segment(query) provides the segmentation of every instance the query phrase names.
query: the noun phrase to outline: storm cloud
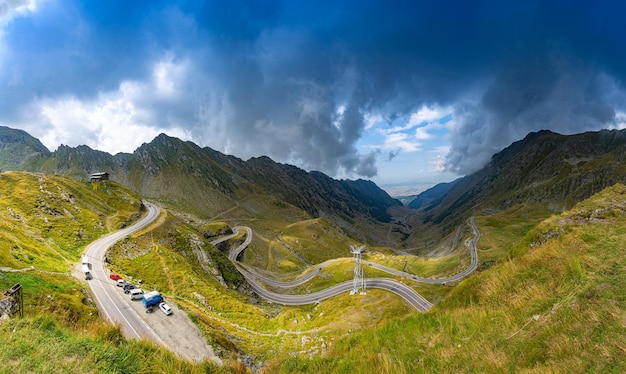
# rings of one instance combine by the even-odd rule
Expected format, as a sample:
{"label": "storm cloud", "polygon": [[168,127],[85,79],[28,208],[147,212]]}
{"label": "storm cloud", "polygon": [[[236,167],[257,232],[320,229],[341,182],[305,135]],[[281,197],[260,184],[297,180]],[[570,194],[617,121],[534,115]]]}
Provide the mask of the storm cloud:
{"label": "storm cloud", "polygon": [[624,2],[553,1],[546,5],[540,1],[507,2],[497,1],[329,1],[301,2],[289,1],[141,2],[96,1],[82,2],[49,0],[30,4],[27,0],[6,2],[0,9],[0,99],[0,124],[23,128],[49,144],[88,145],[111,152],[130,151],[162,131],[243,158],[262,155],[333,175],[376,176],[378,161],[392,162],[398,150],[364,152],[356,146],[366,130],[368,116],[385,117],[392,126],[425,106],[452,107],[452,119],[447,123],[449,148],[444,168],[459,174],[470,173],[485,164],[491,155],[531,131],[546,129],[567,133],[626,126],[626,30]]}

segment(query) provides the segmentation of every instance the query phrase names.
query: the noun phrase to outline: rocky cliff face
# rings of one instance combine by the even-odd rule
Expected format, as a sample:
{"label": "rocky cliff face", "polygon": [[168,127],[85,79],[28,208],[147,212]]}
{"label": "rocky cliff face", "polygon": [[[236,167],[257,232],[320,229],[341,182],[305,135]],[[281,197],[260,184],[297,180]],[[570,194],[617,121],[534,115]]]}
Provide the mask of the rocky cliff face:
{"label": "rocky cliff face", "polygon": [[44,159],[50,154],[49,150],[37,139],[31,136],[27,133],[21,130],[13,129],[6,127],[0,126],[0,171],[11,170],[35,169],[39,168]]}
{"label": "rocky cliff face", "polygon": [[0,300],[0,320],[5,317],[10,315],[15,311],[16,307],[16,302],[11,298],[5,298]]}

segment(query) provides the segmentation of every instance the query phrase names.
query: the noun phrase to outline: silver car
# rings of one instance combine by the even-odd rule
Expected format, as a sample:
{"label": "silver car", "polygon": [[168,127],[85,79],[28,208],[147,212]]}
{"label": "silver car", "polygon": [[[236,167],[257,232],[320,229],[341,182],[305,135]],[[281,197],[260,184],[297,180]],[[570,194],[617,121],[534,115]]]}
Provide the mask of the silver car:
{"label": "silver car", "polygon": [[159,302],[159,308],[164,314],[168,315],[168,316],[172,314],[172,310],[170,306],[166,303],[165,302],[161,302],[160,304]]}

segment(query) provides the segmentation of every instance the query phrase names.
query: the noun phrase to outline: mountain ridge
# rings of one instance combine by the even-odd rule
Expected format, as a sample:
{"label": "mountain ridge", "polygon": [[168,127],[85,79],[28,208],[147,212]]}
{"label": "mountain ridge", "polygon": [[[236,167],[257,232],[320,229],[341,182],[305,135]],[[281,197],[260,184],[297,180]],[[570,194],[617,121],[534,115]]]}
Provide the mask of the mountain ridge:
{"label": "mountain ridge", "polygon": [[49,155],[50,151],[38,140],[23,130],[15,129],[4,126],[0,126],[0,171],[11,170],[18,170],[24,168],[35,168],[40,165],[42,156]]}
{"label": "mountain ridge", "polygon": [[152,199],[208,219],[232,208],[248,197],[258,195],[276,198],[305,211],[312,217],[326,217],[338,223],[348,232],[366,241],[379,240],[356,227],[383,224],[392,220],[386,209],[402,205],[373,183],[368,181],[336,180],[320,172],[314,171],[309,172],[292,165],[277,163],[266,156],[256,157],[244,161],[234,156],[226,155],[207,147],[202,148],[190,141],[184,141],[161,133],[150,142],[143,144],[132,153],[120,153],[113,155],[83,145],[76,147],[60,146],[55,152],[35,152],[41,163],[31,165],[24,162],[13,162],[12,167],[17,170],[67,175],[85,181],[92,172],[107,171],[111,179],[131,188],[144,197]]}
{"label": "mountain ridge", "polygon": [[[438,235],[446,235],[471,215],[487,211],[501,211],[517,204],[544,204],[553,212],[563,211],[577,202],[617,182],[626,182],[626,130],[605,130],[572,135],[562,135],[546,130],[531,133],[493,156],[490,162],[480,170],[450,183],[435,186],[416,197],[408,209],[369,180],[336,180],[318,171],[309,172],[292,165],[278,163],[266,156],[255,157],[245,160],[169,136],[163,133],[129,153],[110,154],[92,149],[87,146],[69,147],[63,145],[51,153],[34,138],[22,131],[3,128],[15,138],[24,140],[0,143],[0,160],[7,160],[13,169],[66,175],[85,181],[91,172],[108,171],[112,179],[136,191],[141,195],[209,220],[238,206],[241,202],[253,196],[267,196],[268,200],[255,198],[256,206],[246,205],[252,218],[260,211],[272,209],[273,199],[292,205],[314,218],[321,217],[334,221],[353,237],[371,243],[402,244],[418,224],[414,217],[424,225],[437,225]],[[405,228],[389,230],[389,234],[374,233],[390,222],[401,222],[410,208],[418,208],[418,213],[410,213],[413,221]],[[14,152],[13,159],[7,157],[8,152]]]}
{"label": "mountain ridge", "polygon": [[618,182],[626,183],[626,129],[622,130],[604,130],[571,135],[562,135],[546,130],[530,133],[525,138],[514,143],[493,156],[491,160],[485,167],[474,173],[462,178],[427,206],[423,207],[425,213],[424,222],[437,224],[445,223],[451,226],[473,214],[492,209],[502,210],[521,203],[528,204],[536,203],[547,204],[553,212],[560,212],[572,207],[576,203]]}

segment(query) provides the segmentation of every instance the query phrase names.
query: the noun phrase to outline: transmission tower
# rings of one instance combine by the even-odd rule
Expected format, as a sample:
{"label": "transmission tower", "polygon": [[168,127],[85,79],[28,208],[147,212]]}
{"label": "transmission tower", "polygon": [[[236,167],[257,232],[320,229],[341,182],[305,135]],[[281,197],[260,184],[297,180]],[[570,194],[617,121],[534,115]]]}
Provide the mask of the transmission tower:
{"label": "transmission tower", "polygon": [[362,264],[362,254],[364,251],[364,246],[357,247],[356,245],[351,245],[351,252],[353,255],[355,262],[354,275],[353,284],[353,288],[350,294],[353,295],[359,292],[364,295],[366,291],[366,285],[365,280],[363,274],[364,274]]}

